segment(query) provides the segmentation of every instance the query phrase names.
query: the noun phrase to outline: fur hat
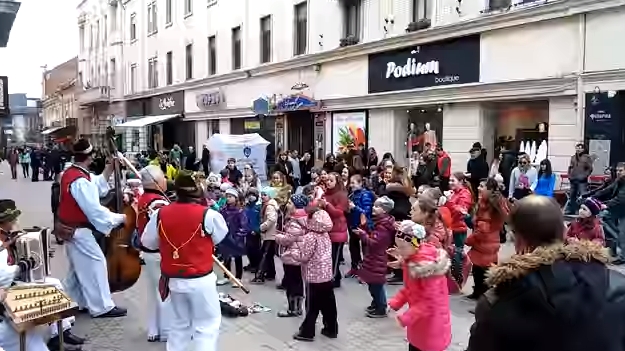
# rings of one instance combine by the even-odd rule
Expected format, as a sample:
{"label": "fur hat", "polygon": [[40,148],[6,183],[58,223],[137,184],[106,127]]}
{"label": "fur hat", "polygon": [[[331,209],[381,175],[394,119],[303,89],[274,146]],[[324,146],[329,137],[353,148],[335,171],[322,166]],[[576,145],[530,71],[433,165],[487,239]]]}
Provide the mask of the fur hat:
{"label": "fur hat", "polygon": [[185,170],[180,170],[174,182],[174,186],[177,194],[180,198],[181,195],[186,197],[199,198],[203,197],[203,192],[201,188],[197,183],[193,176],[193,172]]}
{"label": "fur hat", "polygon": [[225,194],[228,195],[234,196],[236,198],[240,197],[239,196],[239,192],[233,187],[231,187],[226,190],[225,189]]}
{"label": "fur hat", "polygon": [[291,201],[296,209],[303,209],[307,206],[308,206],[309,201],[308,197],[302,194],[295,194],[290,197]]}
{"label": "fur hat", "polygon": [[374,202],[374,206],[380,207],[381,208],[387,213],[391,211],[394,207],[395,204],[393,200],[386,196],[383,196],[379,198]]}
{"label": "fur hat", "polygon": [[276,197],[277,195],[277,190],[276,188],[267,186],[268,187],[263,187],[261,190],[261,194],[265,194],[266,195],[272,199]]}
{"label": "fur hat", "polygon": [[218,174],[214,173],[210,173],[206,179],[206,182],[207,186],[214,187],[220,187],[221,185],[221,178]]}
{"label": "fur hat", "polygon": [[600,202],[592,198],[588,198],[584,201],[583,205],[587,207],[593,216],[594,216],[598,215],[601,211],[603,206]]}
{"label": "fur hat", "polygon": [[5,223],[15,221],[21,214],[21,210],[17,209],[15,201],[8,199],[0,199],[0,223]]}
{"label": "fur hat", "polygon": [[73,145],[73,152],[76,154],[81,154],[88,155],[92,153],[93,153],[93,148],[89,141],[87,139],[81,138]]}

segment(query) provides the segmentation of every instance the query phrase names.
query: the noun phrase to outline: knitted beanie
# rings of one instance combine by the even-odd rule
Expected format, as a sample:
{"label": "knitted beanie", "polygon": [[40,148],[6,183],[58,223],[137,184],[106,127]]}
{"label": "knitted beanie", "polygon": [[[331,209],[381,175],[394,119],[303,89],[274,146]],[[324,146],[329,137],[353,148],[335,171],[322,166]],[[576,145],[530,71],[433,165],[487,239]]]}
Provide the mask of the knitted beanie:
{"label": "knitted beanie", "polygon": [[303,209],[307,206],[308,206],[309,201],[308,197],[302,194],[295,194],[291,196],[291,201],[296,209]]}
{"label": "knitted beanie", "polygon": [[602,207],[602,204],[596,200],[592,198],[588,198],[584,201],[583,205],[585,205],[589,210],[593,216],[594,216],[598,215],[601,211]]}

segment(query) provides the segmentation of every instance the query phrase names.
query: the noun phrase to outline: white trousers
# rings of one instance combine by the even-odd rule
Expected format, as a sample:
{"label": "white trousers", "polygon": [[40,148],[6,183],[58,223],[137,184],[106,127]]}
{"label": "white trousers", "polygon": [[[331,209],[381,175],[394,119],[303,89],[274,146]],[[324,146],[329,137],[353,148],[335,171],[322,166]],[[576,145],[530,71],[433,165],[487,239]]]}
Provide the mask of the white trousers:
{"label": "white trousers", "polygon": [[221,319],[221,312],[216,285],[216,275],[212,273],[204,277],[192,279],[171,279],[169,285],[171,292],[171,302],[174,314],[167,344],[167,351],[186,351],[190,350],[201,351],[216,351]]}
{"label": "white trousers", "polygon": [[167,339],[169,334],[170,329],[169,325],[173,317],[173,310],[171,306],[171,298],[169,297],[164,301],[161,300],[159,289],[159,281],[161,274],[160,266],[161,258],[160,253],[149,253],[143,252],[142,256],[145,262],[144,268],[142,271],[146,276],[148,285],[147,289],[148,323],[147,327],[148,333],[148,337],[160,335],[161,340]]}
{"label": "white trousers", "polygon": [[95,317],[106,313],[113,309],[115,305],[111,297],[108,280],[107,264],[106,259],[101,249],[98,245],[91,231],[85,228],[80,228],[76,230],[73,240],[65,242],[66,252],[68,257],[69,265],[68,274],[64,284],[69,295],[81,308],[87,308],[92,316]]}
{"label": "white trousers", "polygon": [[[64,288],[60,280],[55,278],[49,277],[45,277],[45,283],[54,285],[58,290],[64,291]],[[69,330],[75,321],[75,317],[70,317],[66,318],[62,320],[63,327],[63,331]],[[58,335],[58,329],[56,323],[53,323],[50,327],[50,334],[52,338]]]}

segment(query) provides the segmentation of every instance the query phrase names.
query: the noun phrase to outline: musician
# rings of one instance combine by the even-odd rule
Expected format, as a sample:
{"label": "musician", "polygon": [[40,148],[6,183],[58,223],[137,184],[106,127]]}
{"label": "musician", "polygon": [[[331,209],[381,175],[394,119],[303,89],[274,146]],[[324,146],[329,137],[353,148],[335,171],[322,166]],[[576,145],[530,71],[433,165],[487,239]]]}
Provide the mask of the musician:
{"label": "musician", "polygon": [[161,286],[161,297],[167,296],[170,291],[173,311],[173,319],[170,324],[171,328],[167,342],[167,351],[180,351],[187,350],[193,340],[196,350],[209,351],[217,351],[217,341],[221,320],[221,313],[216,284],[217,277],[213,270],[213,257],[214,247],[228,234],[228,228],[224,219],[219,213],[199,204],[203,197],[203,190],[193,177],[191,171],[181,170],[175,180],[177,200],[170,205],[162,207],[154,212],[146,226],[141,239],[142,245],[149,249],[160,249],[161,257],[161,271],[164,282]]}
{"label": "musician", "polygon": [[[159,281],[161,273],[160,267],[161,259],[158,249],[152,250],[140,245],[140,249],[145,263],[145,272],[148,278],[148,309],[149,309],[147,330],[148,334],[148,342],[166,341],[169,331],[169,322],[172,317],[172,312],[169,298],[162,302],[159,296]],[[140,176],[142,185],[144,192],[138,199],[138,206],[137,229],[138,233],[142,234],[150,218],[150,216],[156,209],[169,204],[169,199],[163,191],[167,189],[167,181],[162,171],[159,166],[150,165],[140,170]]]}
{"label": "musician", "polygon": [[[39,264],[33,259],[16,262],[15,249],[14,245],[10,240],[18,232],[17,220],[21,213],[13,200],[3,199],[0,202],[0,242],[5,249],[0,254],[0,289],[5,289],[19,282],[20,277]],[[58,350],[60,346],[57,326],[54,324],[50,326],[51,338],[46,345],[43,334],[36,331],[32,333],[28,333],[26,345],[28,351],[37,351]],[[19,335],[7,321],[2,321],[0,315],[0,347],[7,351],[19,351]],[[63,335],[65,343],[64,348],[68,351],[82,350],[80,346],[86,341],[85,340],[71,333],[71,324],[74,320],[73,316],[62,321],[64,331]],[[55,285],[58,289],[63,290],[63,287],[59,280],[51,277],[46,277],[45,283]]]}
{"label": "musician", "polygon": [[73,147],[74,155],[74,163],[64,172],[60,182],[60,200],[55,227],[60,227],[64,230],[70,229],[73,233],[72,239],[66,242],[66,251],[69,263],[69,267],[66,285],[69,294],[72,298],[83,310],[87,310],[93,318],[110,318],[126,316],[127,312],[125,308],[117,307],[111,298],[109,287],[106,259],[94,236],[108,235],[115,228],[124,223],[126,215],[113,213],[100,204],[100,197],[106,194],[109,189],[108,180],[113,171],[113,164],[107,164],[102,174],[98,175],[91,174],[88,170],[93,160],[93,148],[86,139],[79,139]]}

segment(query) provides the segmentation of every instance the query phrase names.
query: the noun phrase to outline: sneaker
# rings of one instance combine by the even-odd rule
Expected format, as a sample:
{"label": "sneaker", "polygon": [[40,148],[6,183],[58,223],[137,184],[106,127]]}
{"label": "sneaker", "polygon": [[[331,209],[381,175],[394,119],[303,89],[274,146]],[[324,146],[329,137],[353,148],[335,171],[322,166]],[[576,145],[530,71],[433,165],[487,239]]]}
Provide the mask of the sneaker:
{"label": "sneaker", "polygon": [[366,307],[365,311],[366,313],[370,313],[375,311],[375,307],[373,304],[371,305],[367,307]]}
{"label": "sneaker", "polygon": [[217,286],[222,286],[226,285],[230,283],[229,279],[225,278],[221,278],[223,279],[219,279],[216,283]]}
{"label": "sneaker", "polygon": [[366,315],[367,317],[372,318],[383,318],[387,317],[387,313],[386,310],[372,310],[371,312],[367,312]]}

